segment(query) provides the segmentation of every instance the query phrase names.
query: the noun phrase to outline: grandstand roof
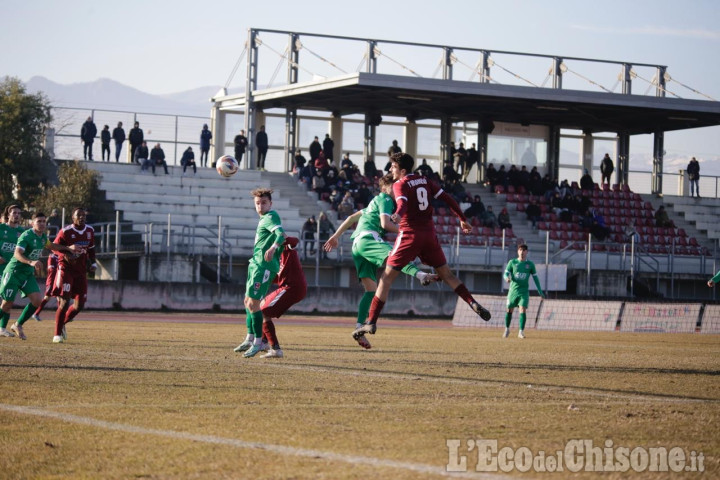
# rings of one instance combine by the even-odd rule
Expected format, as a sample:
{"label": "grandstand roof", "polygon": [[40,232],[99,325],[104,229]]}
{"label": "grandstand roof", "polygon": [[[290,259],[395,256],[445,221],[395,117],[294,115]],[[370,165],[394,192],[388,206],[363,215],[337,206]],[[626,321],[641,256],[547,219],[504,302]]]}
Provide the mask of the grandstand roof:
{"label": "grandstand roof", "polygon": [[[448,117],[457,122],[474,122],[480,119],[525,124],[548,125],[594,132],[626,132],[631,135],[720,125],[720,102],[677,98],[506,85],[453,80],[445,80],[360,72],[311,82],[293,84],[253,91],[255,106],[262,109],[279,108],[331,111],[339,115],[362,114],[370,113],[388,116],[405,117],[416,120]],[[243,95],[214,98],[226,107],[241,105],[245,100]]]}

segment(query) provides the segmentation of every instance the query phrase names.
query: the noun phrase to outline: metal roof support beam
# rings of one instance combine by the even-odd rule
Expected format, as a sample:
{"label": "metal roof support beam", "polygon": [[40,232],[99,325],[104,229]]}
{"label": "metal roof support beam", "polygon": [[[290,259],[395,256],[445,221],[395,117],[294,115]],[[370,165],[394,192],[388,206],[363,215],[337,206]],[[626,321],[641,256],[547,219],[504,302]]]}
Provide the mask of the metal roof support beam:
{"label": "metal roof support beam", "polygon": [[632,90],[632,64],[624,63],[622,69],[622,94],[631,94]]}
{"label": "metal roof support beam", "polygon": [[618,132],[616,142],[616,179],[618,184],[629,184],[629,165],[630,143],[630,135],[624,132]]}
{"label": "metal roof support beam", "polygon": [[483,50],[482,53],[482,76],[479,83],[489,83],[490,79],[490,68],[489,64],[490,52]]}
{"label": "metal roof support beam", "polygon": [[553,88],[556,89],[562,89],[562,77],[563,73],[561,67],[563,63],[563,59],[558,57],[554,57],[553,60],[552,72]]}
{"label": "metal roof support beam", "polygon": [[656,97],[666,97],[666,81],[665,74],[666,76],[667,67],[663,66],[657,66],[657,80]]}
{"label": "metal roof support beam", "polygon": [[440,125],[440,157],[441,161],[440,172],[442,178],[442,171],[445,165],[445,161],[449,159],[451,164],[453,161],[450,150],[450,142],[453,141],[452,134],[452,121],[447,117],[442,117]]}
{"label": "metal roof support beam", "polygon": [[257,90],[258,62],[258,46],[256,43],[257,30],[250,28],[248,36],[248,50],[246,79],[245,102],[245,109],[244,126],[247,133],[248,145],[246,151],[244,168],[249,169],[254,168],[255,153],[256,119],[256,114],[253,96],[253,92]]}
{"label": "metal roof support beam", "polygon": [[547,161],[548,163],[547,168],[550,175],[551,179],[558,179],[559,173],[560,142],[561,134],[561,130],[558,126],[552,125],[548,129],[547,154]]}
{"label": "metal roof support beam", "polygon": [[365,114],[364,131],[363,156],[363,160],[368,160],[375,161],[375,137],[376,129],[375,125],[372,125],[370,119],[372,115]]}
{"label": "metal roof support beam", "polygon": [[367,43],[367,52],[366,59],[367,57],[366,68],[366,73],[377,73],[377,61],[376,52],[377,42],[370,39]]}
{"label": "metal roof support beam", "polygon": [[290,84],[294,84],[298,82],[298,72],[300,43],[298,34],[290,33],[289,38],[288,72],[287,81]]}
{"label": "metal roof support beam", "polygon": [[657,131],[654,133],[653,148],[653,163],[651,193],[656,194],[662,193],[663,156],[664,152],[664,131]]}
{"label": "metal roof support beam", "polygon": [[285,126],[285,145],[284,154],[286,171],[292,171],[294,164],[294,159],[298,143],[297,138],[298,125],[297,110],[295,109],[286,109]]}
{"label": "metal roof support beam", "polygon": [[452,61],[453,54],[453,50],[445,46],[443,49],[444,54],[443,71],[443,80],[453,80],[453,59]]}

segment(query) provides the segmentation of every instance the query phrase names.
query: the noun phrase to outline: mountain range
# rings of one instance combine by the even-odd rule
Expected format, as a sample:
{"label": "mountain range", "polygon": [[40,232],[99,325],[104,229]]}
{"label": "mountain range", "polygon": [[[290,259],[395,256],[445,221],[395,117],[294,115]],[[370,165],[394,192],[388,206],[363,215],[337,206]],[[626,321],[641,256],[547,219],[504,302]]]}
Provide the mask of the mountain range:
{"label": "mountain range", "polygon": [[208,116],[211,108],[210,98],[216,94],[222,86],[208,86],[171,94],[155,95],[143,92],[110,79],[102,78],[91,82],[75,83],[67,85],[59,84],[41,76],[35,76],[25,83],[27,90],[31,93],[42,92],[48,97],[52,105],[58,107],[83,107],[94,109],[182,115],[193,115]]}

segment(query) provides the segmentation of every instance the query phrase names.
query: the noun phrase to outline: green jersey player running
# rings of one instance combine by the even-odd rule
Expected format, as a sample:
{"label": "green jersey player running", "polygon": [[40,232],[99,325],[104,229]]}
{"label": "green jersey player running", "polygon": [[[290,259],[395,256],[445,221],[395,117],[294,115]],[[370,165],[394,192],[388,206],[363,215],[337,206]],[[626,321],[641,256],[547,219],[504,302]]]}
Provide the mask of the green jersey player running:
{"label": "green jersey player running", "polygon": [[518,338],[525,338],[524,331],[526,320],[526,313],[529,302],[529,280],[531,275],[541,297],[546,298],[541,288],[534,263],[531,261],[527,260],[528,248],[526,244],[520,244],[517,250],[518,254],[518,258],[510,260],[506,268],[503,276],[506,282],[510,283],[510,286],[507,298],[507,312],[505,318],[505,329],[502,337],[506,339],[509,335],[509,329],[514,308],[519,307],[520,313]]}
{"label": "green jersey player running", "polygon": [[[365,292],[358,305],[357,327],[362,326],[368,314],[373,297],[377,288],[377,270],[383,266],[392,249],[391,245],[384,240],[384,236],[387,232],[398,233],[398,228],[390,218],[395,209],[395,203],[391,196],[393,181],[392,175],[388,174],[381,178],[379,182],[381,193],[374,197],[366,208],[351,215],[344,221],[333,235],[328,239],[323,247],[328,252],[337,247],[342,234],[351,226],[357,223],[357,227],[351,237],[353,241],[352,248],[352,256],[356,267],[356,271]],[[437,275],[420,271],[412,262],[401,270],[408,275],[418,278],[424,287],[440,279]],[[371,344],[363,335],[356,339],[361,346],[367,349],[371,348]]]}
{"label": "green jersey player running", "polygon": [[253,255],[249,261],[244,304],[246,308],[246,321],[248,333],[244,341],[233,350],[237,352],[244,352],[243,356],[247,358],[254,356],[264,348],[262,341],[263,314],[261,308],[261,301],[266,295],[280,269],[280,260],[286,236],[282,226],[280,217],[276,211],[272,210],[272,196],[273,190],[265,188],[258,188],[251,192],[254,198],[254,206],[260,218],[256,231]]}
{"label": "green jersey player running", "polygon": [[[16,245],[25,228],[20,226],[21,216],[21,208],[17,205],[9,205],[3,213],[4,223],[0,224],[0,279],[9,261],[13,260]],[[9,320],[9,314],[0,311],[0,336],[13,337],[14,335],[7,327]]]}

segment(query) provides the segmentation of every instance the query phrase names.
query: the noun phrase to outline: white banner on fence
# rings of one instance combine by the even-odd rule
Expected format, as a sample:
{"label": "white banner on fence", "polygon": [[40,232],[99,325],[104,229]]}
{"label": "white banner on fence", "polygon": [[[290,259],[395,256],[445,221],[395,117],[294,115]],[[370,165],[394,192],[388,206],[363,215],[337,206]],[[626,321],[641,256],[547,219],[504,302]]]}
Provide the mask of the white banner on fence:
{"label": "white banner on fence", "polygon": [[720,334],[720,305],[706,305],[703,315],[702,320],[700,333]]}
{"label": "white banner on fence", "polygon": [[604,301],[581,301],[559,300],[543,300],[536,327],[543,330],[579,330],[614,331],[619,317],[622,302]]}
{"label": "white banner on fence", "polygon": [[[469,306],[466,302],[459,298],[458,299],[453,318],[452,326],[467,327],[489,327],[500,328],[505,326],[505,315],[507,310],[506,303],[506,296],[498,296],[482,295],[472,294],[477,301],[491,312],[492,318],[487,322],[483,321]],[[531,296],[529,306],[527,312],[527,318],[526,329],[535,328],[535,322],[542,299],[538,296]],[[517,307],[513,313],[511,328],[517,329],[519,320],[519,311]]]}
{"label": "white banner on fence", "polygon": [[683,333],[694,333],[699,316],[701,304],[674,304],[652,303],[626,303],[621,323],[621,331],[628,332]]}

